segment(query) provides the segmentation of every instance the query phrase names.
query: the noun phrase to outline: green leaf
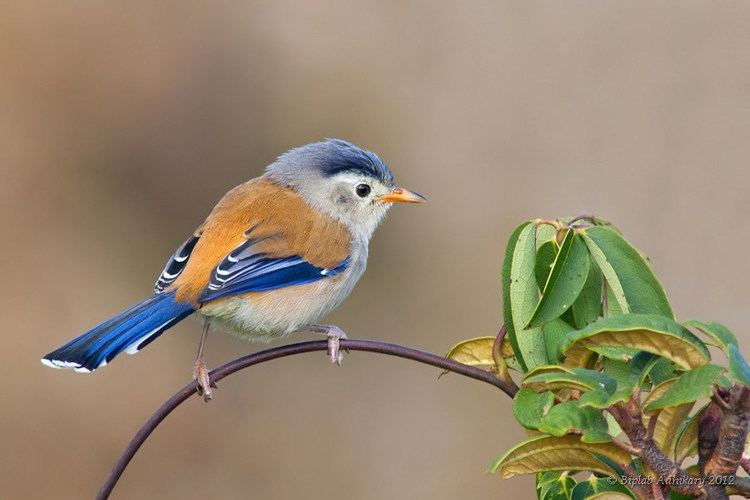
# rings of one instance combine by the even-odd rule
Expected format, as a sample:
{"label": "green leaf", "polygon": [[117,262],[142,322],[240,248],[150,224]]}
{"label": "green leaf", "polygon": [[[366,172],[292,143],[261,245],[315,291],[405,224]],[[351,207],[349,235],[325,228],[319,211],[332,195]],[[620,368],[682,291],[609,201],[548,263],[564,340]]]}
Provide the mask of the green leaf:
{"label": "green leaf", "polygon": [[575,479],[573,479],[568,471],[551,471],[537,474],[536,483],[537,496],[538,500],[569,500],[572,490],[576,483]]}
{"label": "green leaf", "polygon": [[626,389],[618,389],[611,392],[604,389],[598,389],[582,394],[578,402],[582,408],[592,408],[600,410],[608,408],[619,402],[624,402],[629,400],[631,395],[631,391]]}
{"label": "green leaf", "polygon": [[700,331],[712,339],[711,345],[714,345],[720,348],[727,354],[729,362],[729,371],[731,376],[735,379],[746,385],[750,385],[750,367],[740,352],[736,336],[725,326],[719,323],[714,322],[706,323],[694,320],[684,322],[685,326],[694,328]]}
{"label": "green leaf", "polygon": [[553,391],[563,388],[570,388],[582,391],[586,391],[602,389],[612,392],[616,391],[617,383],[614,379],[603,373],[593,370],[582,368],[568,368],[560,371],[554,371],[532,372],[527,375],[522,382],[522,386],[538,392],[549,390]]}
{"label": "green leaf", "polygon": [[558,246],[555,240],[550,240],[540,246],[537,251],[535,269],[535,276],[537,281],[537,285],[540,291],[542,291],[546,284],[558,251]]}
{"label": "green leaf", "polygon": [[707,404],[693,415],[686,419],[680,427],[677,437],[674,452],[675,463],[680,464],[688,457],[697,455],[698,435],[701,417],[708,406]]}
{"label": "green leaf", "polygon": [[649,377],[652,383],[657,385],[675,377],[675,364],[667,358],[659,358],[649,373]]}
{"label": "green leaf", "polygon": [[571,435],[557,437],[541,435],[529,439],[517,445],[489,465],[488,470],[492,473],[499,471],[504,480],[519,474],[525,474],[549,471],[558,471],[562,469],[573,471],[579,470],[586,470],[603,474],[616,476],[617,472],[602,461],[596,458],[593,454],[601,455],[620,467],[630,464],[631,458],[630,454],[609,443],[583,443],[579,436]]}
{"label": "green leaf", "polygon": [[554,242],[557,246],[556,236],[557,238],[557,228],[545,223],[541,223],[541,219],[537,219],[533,221],[535,223],[537,230],[536,229],[537,250],[541,249],[542,246],[548,242]]}
{"label": "green leaf", "polygon": [[590,345],[588,348],[605,358],[613,360],[624,361],[626,362],[631,360],[639,351],[636,347],[632,347],[603,345]]}
{"label": "green leaf", "polygon": [[704,344],[685,328],[674,321],[663,316],[639,314],[625,314],[601,319],[582,329],[568,333],[568,341],[561,347],[564,355],[578,357],[581,349],[595,349],[599,347],[627,347],[656,354],[669,359],[687,369],[703,365],[709,361],[710,355]]}
{"label": "green leaf", "polygon": [[[672,378],[674,379],[667,380],[657,385],[655,385],[647,395],[641,405],[644,408],[649,404],[661,398],[667,391],[676,381],[678,377]],[[647,411],[643,410],[643,415],[647,417],[652,415],[658,413],[659,410]]]}
{"label": "green leaf", "polygon": [[537,327],[553,319],[557,318],[572,306],[583,288],[589,273],[590,262],[586,246],[574,230],[568,230],[553,264],[552,269],[545,285],[543,294],[526,327]]}
{"label": "green leaf", "polygon": [[603,308],[606,312],[605,316],[612,316],[620,314],[626,314],[630,311],[623,311],[616,299],[616,298],[611,286],[607,283],[605,288],[606,300],[606,308],[603,303]]}
{"label": "green leaf", "polygon": [[566,482],[567,479],[572,479],[570,471],[549,471],[547,472],[542,472],[537,474],[536,481],[537,498],[540,499],[544,498],[550,491],[555,490],[559,491],[555,484],[561,482]]}
{"label": "green leaf", "polygon": [[639,351],[632,359],[629,363],[630,377],[629,384],[631,388],[641,387],[644,383],[646,379],[654,368],[663,358],[652,353],[644,351]]}
{"label": "green leaf", "polygon": [[603,367],[602,371],[617,381],[618,387],[629,387],[634,384],[631,381],[631,373],[630,362],[605,358],[602,361]]}
{"label": "green leaf", "polygon": [[574,488],[570,497],[571,500],[588,500],[604,493],[610,493],[610,495],[599,498],[609,498],[613,499],[618,497],[611,494],[615,493],[625,495],[621,498],[634,498],[628,489],[619,482],[613,481],[609,478],[600,478],[592,475],[587,479],[578,483]]}
{"label": "green leaf", "polygon": [[690,320],[683,323],[687,328],[694,328],[700,331],[712,339],[710,344],[720,348],[727,354],[729,345],[733,345],[737,346],[738,342],[734,334],[725,326],[719,323],[713,322],[707,323],[695,320]]}
{"label": "green leaf", "polygon": [[674,319],[674,314],[663,288],[655,276],[651,268],[638,251],[629,244],[620,234],[608,227],[595,226],[585,229],[581,233],[592,257],[605,277],[620,308],[623,313],[657,314]]}
{"label": "green leaf", "polygon": [[602,273],[594,266],[589,264],[589,273],[582,289],[578,297],[573,304],[571,310],[574,321],[574,325],[578,328],[582,328],[594,322],[601,315],[602,309]]}
{"label": "green leaf", "polygon": [[736,345],[729,345],[729,370],[732,377],[747,386],[750,386],[750,367],[745,359],[741,354]]}
{"label": "green leaf", "polygon": [[548,392],[538,393],[523,387],[515,396],[513,404],[513,413],[516,419],[523,427],[533,429],[538,429],[542,421],[554,403],[554,396],[552,392]]}
{"label": "green leaf", "polygon": [[543,495],[539,497],[539,500],[569,500],[576,483],[575,479],[565,474],[559,476],[559,480],[551,484],[549,488],[545,491]]}
{"label": "green leaf", "polygon": [[539,327],[523,331],[537,304],[538,294],[534,270],[536,258],[536,249],[535,245],[536,229],[532,223],[522,229],[519,235],[513,252],[510,270],[510,281],[509,286],[510,308],[514,335],[518,344],[524,363],[528,369],[547,363],[543,334]]}
{"label": "green leaf", "polygon": [[559,318],[548,322],[542,326],[546,352],[548,359],[552,362],[558,362],[561,358],[561,353],[560,346],[566,341],[568,332],[572,331],[573,327],[561,319]]}
{"label": "green leaf", "polygon": [[512,317],[512,309],[510,292],[511,274],[511,270],[514,252],[517,245],[520,234],[528,227],[533,227],[532,222],[528,221],[518,226],[511,235],[507,244],[503,263],[501,276],[503,296],[503,318],[505,327],[507,332],[506,337],[511,345],[515,354],[515,358],[522,371],[526,371],[527,367],[522,355],[522,352],[518,342]]}
{"label": "green leaf", "polygon": [[582,407],[589,407],[603,409],[610,407],[619,402],[624,402],[630,399],[631,395],[642,385],[647,375],[659,357],[645,352],[639,352],[628,362],[604,359],[604,373],[617,381],[616,390],[601,388],[583,394],[579,400]]}
{"label": "green leaf", "polygon": [[681,405],[687,403],[692,403],[698,399],[711,397],[714,385],[720,376],[724,372],[724,368],[711,364],[707,364],[700,367],[685,372],[671,385],[661,397],[644,405],[644,412],[649,412],[660,409]]}
{"label": "green leaf", "polygon": [[601,411],[588,407],[581,407],[578,401],[568,401],[552,407],[542,421],[539,430],[547,434],[555,436],[561,436],[571,433],[580,434],[582,443],[598,443],[609,442],[612,438],[608,432],[608,424]]}
{"label": "green leaf", "polygon": [[658,413],[656,426],[654,430],[653,439],[660,449],[668,451],[673,449],[682,424],[688,417],[694,405],[694,401],[684,404],[665,408]]}

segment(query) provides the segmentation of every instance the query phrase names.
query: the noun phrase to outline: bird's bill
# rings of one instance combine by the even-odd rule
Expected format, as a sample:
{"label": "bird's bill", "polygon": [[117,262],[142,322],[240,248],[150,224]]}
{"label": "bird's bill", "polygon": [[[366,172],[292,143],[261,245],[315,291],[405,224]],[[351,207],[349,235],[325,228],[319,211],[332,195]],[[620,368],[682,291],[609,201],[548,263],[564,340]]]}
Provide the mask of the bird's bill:
{"label": "bird's bill", "polygon": [[399,187],[394,189],[389,193],[379,197],[379,200],[383,202],[396,203],[422,203],[427,202],[425,198],[417,193]]}

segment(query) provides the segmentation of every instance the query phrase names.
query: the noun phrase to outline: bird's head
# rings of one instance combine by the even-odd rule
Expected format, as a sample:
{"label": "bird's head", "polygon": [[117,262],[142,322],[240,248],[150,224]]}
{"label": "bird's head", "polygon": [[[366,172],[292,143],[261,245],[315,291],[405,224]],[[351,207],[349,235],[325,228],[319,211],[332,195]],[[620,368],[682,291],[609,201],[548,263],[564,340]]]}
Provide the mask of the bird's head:
{"label": "bird's head", "polygon": [[288,186],[295,190],[312,206],[346,225],[352,230],[369,238],[392,205],[399,202],[420,203],[426,201],[421,195],[396,186],[391,171],[376,154],[339,139],[328,139],[321,142],[313,143],[287,151],[266,169],[266,175],[278,183]]}

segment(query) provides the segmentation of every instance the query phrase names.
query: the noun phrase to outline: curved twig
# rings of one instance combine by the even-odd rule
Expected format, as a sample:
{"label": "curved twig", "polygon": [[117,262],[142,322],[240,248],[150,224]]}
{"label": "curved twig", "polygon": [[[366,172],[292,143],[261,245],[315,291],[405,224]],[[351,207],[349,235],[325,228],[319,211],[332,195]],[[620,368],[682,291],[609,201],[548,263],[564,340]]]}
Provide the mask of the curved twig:
{"label": "curved twig", "polygon": [[[500,389],[512,398],[517,390],[515,386],[484,370],[466,365],[437,355],[395,344],[376,341],[342,339],[340,345],[342,349],[380,353],[408,359],[454,372],[492,385]],[[97,495],[97,500],[103,500],[108,498],[128,464],[139,449],[158,425],[175,409],[197,391],[197,384],[193,381],[179,390],[160,407],[144,424],[134,436],[114,465]],[[257,352],[234,360],[211,371],[210,376],[211,383],[216,382],[242,369],[265,362],[293,355],[316,351],[327,351],[327,341],[309,341],[286,345]]]}

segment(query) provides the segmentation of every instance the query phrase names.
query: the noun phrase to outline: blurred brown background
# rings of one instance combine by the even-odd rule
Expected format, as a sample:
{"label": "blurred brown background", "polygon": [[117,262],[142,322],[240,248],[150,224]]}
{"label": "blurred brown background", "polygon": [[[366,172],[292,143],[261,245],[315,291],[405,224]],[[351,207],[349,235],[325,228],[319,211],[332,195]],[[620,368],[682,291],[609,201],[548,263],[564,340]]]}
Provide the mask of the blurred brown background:
{"label": "blurred brown background", "polygon": [[[4,218],[0,260],[4,311],[0,395],[0,498],[91,498],[119,452],[151,411],[189,379],[200,327],[195,321],[184,322],[137,357],[124,357],[90,377],[46,369],[37,361],[41,355],[148,294],[167,256],[191,232],[228,188],[253,176],[287,148],[331,136],[349,139],[381,154],[403,184],[429,196],[428,206],[395,208],[373,242],[368,272],[350,299],[329,318],[354,336],[399,342],[441,353],[461,338],[493,334],[500,320],[499,268],[503,247],[512,227],[523,219],[593,212],[617,223],[650,257],[681,318],[722,319],[748,342],[748,158],[750,154],[750,4],[743,2],[428,2],[84,2],[3,2],[0,11],[0,202]],[[395,359],[353,352],[341,368],[333,368],[322,353],[291,358],[248,370],[222,383],[211,405],[192,399],[159,428],[126,472],[113,498],[387,499],[532,498],[530,479],[503,481],[484,472],[485,465],[524,435],[512,421],[509,401],[494,389],[453,375],[436,381],[437,370]],[[259,347],[216,334],[209,339],[208,358],[212,367]]]}

